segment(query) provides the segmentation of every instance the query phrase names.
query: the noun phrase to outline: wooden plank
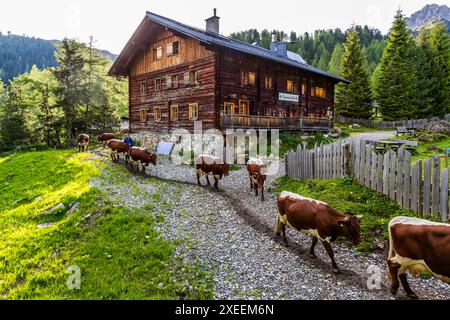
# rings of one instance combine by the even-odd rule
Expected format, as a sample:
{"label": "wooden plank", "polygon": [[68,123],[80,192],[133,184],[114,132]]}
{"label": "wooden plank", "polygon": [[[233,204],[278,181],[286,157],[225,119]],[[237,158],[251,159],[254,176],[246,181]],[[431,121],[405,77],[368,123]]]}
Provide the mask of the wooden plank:
{"label": "wooden plank", "polygon": [[410,209],[415,212],[419,214],[419,207],[418,203],[419,199],[419,193],[418,195],[419,189],[419,179],[418,181],[419,173],[418,171],[419,167],[419,162],[417,162],[413,165],[412,169],[411,188],[411,194]]}
{"label": "wooden plank", "polygon": [[372,146],[368,145],[366,147],[366,155],[365,174],[365,179],[364,181],[366,186],[368,187],[372,186],[370,185],[371,163],[371,147]]}
{"label": "wooden plank", "polygon": [[389,197],[393,200],[397,199],[396,198],[396,176],[397,178],[396,171],[397,159],[397,155],[394,151],[390,150],[389,153],[390,163],[391,161],[389,176],[390,174],[389,189]]}
{"label": "wooden plank", "polygon": [[400,205],[402,205],[403,201],[402,197],[403,193],[403,182],[404,162],[405,150],[404,148],[400,148],[398,152],[397,177],[396,202]]}
{"label": "wooden plank", "polygon": [[423,169],[423,164],[422,160],[419,160],[418,163],[418,212],[420,217],[424,216],[423,215],[423,174],[422,167]]}
{"label": "wooden plank", "polygon": [[447,168],[442,172],[441,179],[441,200],[440,213],[440,217],[443,222],[447,222],[450,217],[449,214],[449,208],[448,204],[449,196],[448,198],[449,188],[449,168]]}
{"label": "wooden plank", "polygon": [[411,156],[410,152],[406,151],[405,150],[404,166],[403,187],[403,207],[407,209],[411,208],[410,207],[410,194],[411,174]]}
{"label": "wooden plank", "polygon": [[432,187],[432,214],[439,217],[440,190],[440,177],[441,173],[440,166],[440,158],[437,154],[433,158],[433,166]]}
{"label": "wooden plank", "polygon": [[389,181],[390,161],[389,154],[387,151],[384,155],[383,168],[383,193],[385,196],[389,196]]}
{"label": "wooden plank", "polygon": [[378,157],[377,164],[377,192],[382,193],[383,193],[383,156],[380,154],[376,156]]}
{"label": "wooden plank", "polygon": [[430,211],[431,189],[431,172],[432,158],[429,159],[425,161],[424,170],[424,176],[423,197],[423,216],[426,217],[430,215]]}
{"label": "wooden plank", "polygon": [[377,179],[377,156],[375,152],[372,152],[371,157],[372,157],[371,162],[370,185],[370,187],[373,191],[377,191],[377,185],[376,187]]}

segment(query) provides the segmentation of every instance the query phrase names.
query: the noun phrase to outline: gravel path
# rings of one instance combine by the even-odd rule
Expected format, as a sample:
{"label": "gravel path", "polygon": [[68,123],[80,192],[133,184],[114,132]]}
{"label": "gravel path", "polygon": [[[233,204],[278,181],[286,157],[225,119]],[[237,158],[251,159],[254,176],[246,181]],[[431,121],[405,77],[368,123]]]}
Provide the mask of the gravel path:
{"label": "gravel path", "polygon": [[[155,192],[161,193],[163,199],[172,205],[164,214],[164,222],[158,225],[165,238],[182,241],[176,250],[176,255],[192,263],[199,262],[208,270],[214,271],[215,299],[393,299],[389,292],[385,272],[385,252],[380,251],[367,255],[359,254],[345,243],[337,241],[333,246],[336,254],[336,260],[342,271],[340,275],[332,274],[328,256],[320,244],[316,247],[317,259],[310,259],[308,253],[310,238],[293,230],[288,230],[289,248],[285,247],[280,240],[273,235],[276,221],[276,196],[271,190],[272,180],[284,174],[282,167],[276,177],[269,177],[267,182],[266,201],[262,202],[250,190],[249,181],[244,167],[222,180],[219,185],[221,191],[217,192],[212,187],[200,187],[196,185],[195,170],[187,166],[176,166],[168,161],[150,169],[149,173],[152,177],[145,179],[134,177],[131,182],[134,188],[138,187],[141,193],[130,195],[130,183],[120,184],[104,182],[94,184],[113,195],[114,200],[126,195],[128,199],[124,205],[143,205],[148,197]],[[411,279],[410,283],[413,289],[423,299],[450,299],[449,286],[434,279],[425,280]],[[369,265],[379,269],[381,274],[380,289],[369,290],[367,286]],[[397,298],[404,298],[404,292],[400,290]]]}
{"label": "gravel path", "polygon": [[365,140],[374,140],[378,141],[391,138],[395,136],[397,132],[393,131],[377,131],[373,132],[366,132],[358,133],[352,136],[358,139]]}

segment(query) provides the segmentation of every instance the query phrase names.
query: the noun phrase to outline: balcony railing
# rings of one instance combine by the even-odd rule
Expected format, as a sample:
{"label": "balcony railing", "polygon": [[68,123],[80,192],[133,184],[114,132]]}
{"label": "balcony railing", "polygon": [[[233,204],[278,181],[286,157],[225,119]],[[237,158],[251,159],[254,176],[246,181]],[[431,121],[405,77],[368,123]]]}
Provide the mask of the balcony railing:
{"label": "balcony railing", "polygon": [[304,117],[286,118],[262,116],[234,115],[220,115],[220,126],[222,130],[229,129],[278,129],[282,131],[303,131],[310,132],[321,131],[328,132],[332,127],[332,121],[328,118],[316,118]]}

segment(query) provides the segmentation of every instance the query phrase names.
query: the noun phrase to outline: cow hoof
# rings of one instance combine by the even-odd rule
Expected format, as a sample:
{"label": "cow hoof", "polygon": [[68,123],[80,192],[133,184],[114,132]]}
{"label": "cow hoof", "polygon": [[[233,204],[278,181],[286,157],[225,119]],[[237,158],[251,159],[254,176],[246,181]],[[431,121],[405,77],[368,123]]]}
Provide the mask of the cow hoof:
{"label": "cow hoof", "polygon": [[281,233],[275,233],[276,236],[279,237],[281,236]]}
{"label": "cow hoof", "polygon": [[341,273],[339,269],[335,268],[332,269],[332,270],[334,274],[340,274]]}
{"label": "cow hoof", "polygon": [[393,288],[390,289],[391,294],[395,296],[397,293],[397,289]]}
{"label": "cow hoof", "polygon": [[410,299],[415,300],[419,299],[417,295],[414,293],[410,293],[412,294],[407,294],[407,295]]}

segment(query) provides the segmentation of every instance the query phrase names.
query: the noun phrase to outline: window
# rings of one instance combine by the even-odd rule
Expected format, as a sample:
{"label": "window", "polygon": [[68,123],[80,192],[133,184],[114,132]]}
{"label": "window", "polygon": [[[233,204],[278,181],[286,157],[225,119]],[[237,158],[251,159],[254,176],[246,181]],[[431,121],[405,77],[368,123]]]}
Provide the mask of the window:
{"label": "window", "polygon": [[196,103],[194,104],[189,104],[189,120],[197,120],[198,118],[198,104]]}
{"label": "window", "polygon": [[156,80],[155,78],[155,91],[161,91],[162,86],[162,82],[161,78],[157,78]]}
{"label": "window", "polygon": [[171,82],[172,88],[178,88],[178,75],[172,75],[171,78]]}
{"label": "window", "polygon": [[179,117],[178,106],[176,105],[170,107],[170,117],[171,121],[177,121]]}
{"label": "window", "polygon": [[179,53],[179,43],[177,40],[176,42],[170,43],[167,44],[167,56],[170,56],[175,55]]}
{"label": "window", "polygon": [[241,71],[241,85],[250,85],[254,86],[256,83],[256,73],[252,72]]}
{"label": "window", "polygon": [[184,74],[184,84],[187,85],[198,85],[198,72],[196,71],[189,71]]}
{"label": "window", "polygon": [[234,111],[235,107],[234,103],[226,102],[224,104],[224,114],[226,115],[230,115],[234,114]]}
{"label": "window", "polygon": [[146,81],[141,81],[140,84],[140,93],[141,95],[145,95],[147,90],[147,86]]}
{"label": "window", "polygon": [[307,92],[307,85],[306,81],[302,81],[302,95],[303,95],[305,96]]}
{"label": "window", "polygon": [[272,77],[270,76],[266,76],[265,79],[265,88],[268,89],[272,89]]}
{"label": "window", "polygon": [[311,95],[314,97],[316,97],[324,99],[326,98],[326,89],[321,87],[312,87],[311,90]]}
{"label": "window", "polygon": [[154,120],[157,121],[161,121],[161,108],[159,107],[154,107]]}
{"label": "window", "polygon": [[163,50],[162,47],[158,47],[158,48],[153,49],[153,60],[155,61],[161,59],[163,54]]}
{"label": "window", "polygon": [[287,91],[292,93],[297,92],[298,92],[298,86],[297,82],[291,80],[287,80]]}
{"label": "window", "polygon": [[239,103],[239,114],[242,115],[249,115],[249,101],[247,100],[240,100]]}
{"label": "window", "polygon": [[145,109],[141,109],[140,112],[140,121],[142,122],[146,122],[147,120],[147,110]]}

